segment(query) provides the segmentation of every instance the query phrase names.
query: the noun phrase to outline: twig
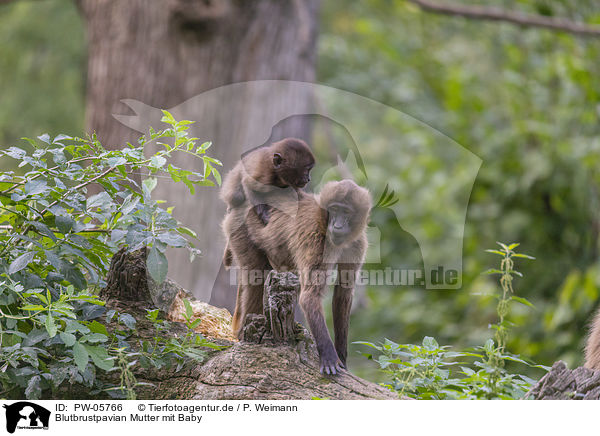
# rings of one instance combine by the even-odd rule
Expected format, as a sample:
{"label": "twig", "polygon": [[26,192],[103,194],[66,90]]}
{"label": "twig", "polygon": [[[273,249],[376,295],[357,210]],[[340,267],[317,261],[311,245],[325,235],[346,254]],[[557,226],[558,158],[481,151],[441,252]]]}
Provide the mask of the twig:
{"label": "twig", "polygon": [[[106,170],[85,182],[78,185],[70,189],[66,192],[75,192],[84,187],[95,182],[96,180],[100,179],[116,169],[116,166],[111,166]],[[60,202],[63,199],[57,199],[52,203],[45,208],[41,213],[42,216],[52,207]]]}
{"label": "twig", "polygon": [[514,24],[522,26],[537,27],[584,36],[592,36],[596,37],[600,36],[600,27],[596,26],[587,26],[586,24],[561,18],[554,18],[537,15],[525,14],[507,11],[498,8],[479,6],[466,6],[447,3],[441,4],[427,0],[407,0],[427,12],[456,16],[461,16],[466,18],[473,19],[508,22]]}
{"label": "twig", "polygon": [[[56,167],[48,168],[30,178],[30,179],[18,182],[14,181],[8,182],[14,185],[0,192],[0,196],[9,193],[13,190],[18,186],[22,186],[27,182],[33,181],[43,175],[50,173],[51,174],[61,167],[59,166],[54,166]],[[97,155],[92,157],[84,157],[72,160],[67,163],[67,167],[74,163],[82,162],[88,160],[93,160],[98,159]]]}

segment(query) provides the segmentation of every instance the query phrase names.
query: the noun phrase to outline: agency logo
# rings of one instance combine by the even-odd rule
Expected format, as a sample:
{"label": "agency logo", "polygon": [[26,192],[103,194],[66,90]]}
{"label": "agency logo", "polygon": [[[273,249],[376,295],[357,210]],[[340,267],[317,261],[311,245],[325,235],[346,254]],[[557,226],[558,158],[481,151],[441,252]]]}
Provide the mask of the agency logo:
{"label": "agency logo", "polygon": [[[470,151],[436,129],[405,113],[374,100],[343,90],[307,82],[260,80],[225,85],[194,96],[167,110],[178,120],[196,120],[190,131],[191,135],[212,141],[211,155],[223,163],[223,174],[233,168],[246,152],[288,137],[300,138],[312,145],[321,144],[317,165],[311,172],[313,192],[319,193],[325,182],[352,179],[370,191],[373,199],[380,199],[372,225],[366,230],[369,243],[363,271],[379,270],[373,276],[383,276],[388,266],[398,278],[387,282],[394,286],[399,281],[410,286],[412,276],[427,289],[461,289],[463,238],[469,200],[482,160]],[[219,227],[227,208],[215,189],[199,189],[191,202],[185,185],[177,186],[161,177],[152,195],[174,207],[174,216],[193,230],[199,236],[194,243],[202,249],[203,259],[190,269],[187,250],[171,250],[167,256],[171,275],[204,302],[211,300],[211,291],[216,290],[227,277],[222,264],[225,242]],[[164,128],[162,111],[140,101],[125,99],[123,103],[132,110],[126,115],[112,115],[122,124],[145,135],[149,125],[158,130]],[[172,156],[174,166],[203,173],[202,159],[193,167],[187,153]],[[148,144],[150,154],[160,149],[160,144]]]}
{"label": "agency logo", "polygon": [[10,405],[4,405],[6,417],[6,428],[9,433],[14,433],[16,429],[48,429],[49,421],[51,412],[43,407],[31,402],[21,401],[23,402],[17,402]]}

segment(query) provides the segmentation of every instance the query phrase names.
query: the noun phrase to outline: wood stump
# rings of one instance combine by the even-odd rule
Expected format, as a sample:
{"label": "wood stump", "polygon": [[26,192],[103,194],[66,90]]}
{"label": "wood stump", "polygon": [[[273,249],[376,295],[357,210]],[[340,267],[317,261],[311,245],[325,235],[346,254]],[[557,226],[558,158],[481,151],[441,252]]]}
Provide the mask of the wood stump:
{"label": "wood stump", "polygon": [[100,294],[101,298],[107,301],[113,300],[124,301],[150,301],[150,296],[148,290],[148,276],[146,266],[146,247],[133,252],[129,252],[124,248],[120,249],[112,258],[106,280],[107,286],[103,288]]}
{"label": "wood stump", "polygon": [[306,337],[303,327],[294,321],[294,310],[296,305],[300,287],[298,277],[290,272],[282,272],[270,271],[265,281],[263,297],[263,314],[248,314],[244,322],[242,333],[243,341],[255,343],[295,345],[300,340]]}

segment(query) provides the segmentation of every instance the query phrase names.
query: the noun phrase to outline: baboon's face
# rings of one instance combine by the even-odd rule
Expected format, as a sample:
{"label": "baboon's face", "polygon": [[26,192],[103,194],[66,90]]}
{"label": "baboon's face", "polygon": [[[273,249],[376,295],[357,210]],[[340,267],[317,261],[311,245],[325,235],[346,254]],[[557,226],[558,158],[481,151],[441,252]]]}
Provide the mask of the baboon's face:
{"label": "baboon's face", "polygon": [[310,180],[310,172],[314,166],[315,162],[314,158],[312,154],[304,153],[289,153],[285,156],[279,153],[275,153],[273,159],[273,163],[275,171],[279,179],[286,185],[296,188],[302,188],[306,186]]}
{"label": "baboon's face", "polygon": [[335,245],[340,245],[344,243],[352,232],[352,218],[355,212],[353,207],[349,204],[345,203],[332,202],[327,206],[328,222],[327,234],[331,242]]}

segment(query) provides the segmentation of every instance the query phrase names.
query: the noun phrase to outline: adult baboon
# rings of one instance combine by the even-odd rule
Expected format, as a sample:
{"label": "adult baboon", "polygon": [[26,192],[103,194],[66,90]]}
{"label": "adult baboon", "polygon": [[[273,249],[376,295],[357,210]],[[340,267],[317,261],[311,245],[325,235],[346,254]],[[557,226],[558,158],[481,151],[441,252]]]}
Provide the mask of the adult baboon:
{"label": "adult baboon", "polygon": [[[230,243],[224,258],[232,258],[240,269],[237,299],[233,322],[234,334],[240,335],[243,321],[248,313],[262,313],[263,278],[265,273],[272,267],[278,270],[295,270],[299,275],[301,288],[299,302],[317,346],[323,373],[334,374],[346,367],[348,324],[356,275],[363,262],[367,246],[366,227],[371,205],[370,193],[350,180],[326,183],[319,196],[299,192],[298,203],[290,201],[272,209],[269,223],[265,226],[251,207],[237,209],[227,214],[222,227]],[[329,336],[322,307],[322,299],[327,287],[327,279],[332,271],[337,271],[332,307],[335,337],[335,347]]]}

